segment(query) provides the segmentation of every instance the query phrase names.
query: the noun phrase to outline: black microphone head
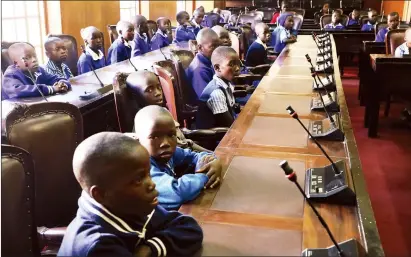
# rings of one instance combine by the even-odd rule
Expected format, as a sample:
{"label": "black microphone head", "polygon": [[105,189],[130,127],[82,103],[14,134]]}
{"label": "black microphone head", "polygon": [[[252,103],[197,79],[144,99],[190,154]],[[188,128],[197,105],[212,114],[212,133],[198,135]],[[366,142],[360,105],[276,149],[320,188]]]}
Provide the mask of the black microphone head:
{"label": "black microphone head", "polygon": [[292,107],[290,106],[289,105],[286,109],[291,116],[293,116],[295,113],[296,115],[296,113]]}
{"label": "black microphone head", "polygon": [[311,59],[309,55],[307,53],[305,56],[307,61],[310,63],[311,63]]}
{"label": "black microphone head", "polygon": [[283,170],[287,178],[291,181],[295,182],[297,179],[297,177],[294,171],[290,166],[286,160],[283,160],[279,165]]}

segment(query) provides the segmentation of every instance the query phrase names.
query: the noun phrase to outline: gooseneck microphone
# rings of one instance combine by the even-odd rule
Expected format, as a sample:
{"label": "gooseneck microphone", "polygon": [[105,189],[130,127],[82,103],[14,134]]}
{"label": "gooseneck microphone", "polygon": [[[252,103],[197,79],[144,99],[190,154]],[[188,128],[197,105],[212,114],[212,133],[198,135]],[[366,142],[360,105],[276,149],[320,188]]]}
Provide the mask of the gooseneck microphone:
{"label": "gooseneck microphone", "polygon": [[[131,61],[131,54],[129,55],[126,49],[127,58],[129,62],[135,70],[135,71],[139,71],[137,69]],[[125,39],[122,37],[121,36],[122,43],[125,45]],[[127,47],[128,47],[130,46],[125,46]]]}
{"label": "gooseneck microphone", "polygon": [[161,48],[159,44],[159,50],[161,54],[162,54],[165,59],[165,60],[169,60],[164,53],[163,53]]}
{"label": "gooseneck microphone", "polygon": [[298,115],[291,106],[288,106],[286,109],[291,117],[297,120],[307,133],[309,136],[319,148],[327,159],[330,161],[332,168],[335,173],[335,175],[340,175],[341,173],[336,165],[329,156],[323,148],[318,142],[315,138],[301,121],[298,116]]}
{"label": "gooseneck microphone", "polygon": [[[89,66],[97,79],[99,82],[101,87],[104,87],[105,86],[100,79],[96,73],[92,64],[89,64]],[[85,54],[86,54],[86,51],[84,45],[81,45],[82,52]]]}
{"label": "gooseneck microphone", "polygon": [[[310,56],[307,53],[305,56],[308,62],[310,63],[311,67],[310,69],[316,85],[317,85],[317,89],[318,87],[319,86],[316,79],[317,78],[320,83],[325,91],[327,95],[328,96],[330,101],[333,101],[332,97],[328,90],[326,88],[318,74],[315,70],[315,68],[312,63]],[[325,73],[324,74],[327,78],[327,74]]]}
{"label": "gooseneck microphone", "polygon": [[313,205],[311,201],[307,196],[301,186],[298,182],[297,180],[297,176],[293,169],[291,168],[286,160],[283,160],[279,165],[283,170],[287,178],[296,185],[300,192],[315,214],[323,227],[324,227],[338,252],[339,256],[343,257],[345,256],[342,250],[335,239],[323,217],[321,216],[317,210]]}
{"label": "gooseneck microphone", "polygon": [[33,82],[35,87],[36,87],[37,90],[45,101],[48,102],[47,98],[44,95],[41,90],[38,86],[36,82],[36,80],[33,75],[29,68],[28,69],[28,64],[26,58],[24,57],[20,58],[22,59],[29,73],[30,77]]}
{"label": "gooseneck microphone", "polygon": [[[321,49],[318,44],[316,40],[315,39],[315,34],[313,34],[313,39],[316,45],[320,52],[323,56],[324,65],[324,69],[322,70],[324,75],[329,83],[332,84],[332,82],[329,77],[325,71],[326,70],[325,65],[330,58],[325,59],[325,52],[322,50]],[[310,63],[312,66],[311,60]],[[320,81],[321,83],[321,79],[319,79]],[[307,57],[308,53],[306,56]],[[323,84],[322,82],[321,84]],[[324,88],[324,85],[323,86]]]}

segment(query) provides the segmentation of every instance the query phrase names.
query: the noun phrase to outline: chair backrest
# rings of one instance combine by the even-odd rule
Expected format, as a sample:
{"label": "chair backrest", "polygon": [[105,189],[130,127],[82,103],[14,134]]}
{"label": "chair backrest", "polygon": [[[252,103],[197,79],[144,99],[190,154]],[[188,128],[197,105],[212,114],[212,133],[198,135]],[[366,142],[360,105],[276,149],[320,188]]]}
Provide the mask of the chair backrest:
{"label": "chair backrest", "polygon": [[247,24],[251,26],[252,28],[254,27],[256,22],[260,21],[263,19],[259,16],[254,16],[246,14],[242,14],[239,18],[239,24]]}
{"label": "chair backrest", "polygon": [[320,21],[320,26],[322,30],[325,26],[326,25],[331,23],[332,19],[332,15],[331,14],[328,14],[321,16]]}
{"label": "chair backrest", "polygon": [[240,57],[241,59],[245,59],[246,54],[250,45],[251,45],[253,36],[253,31],[250,26],[243,26],[242,25],[241,30],[242,31],[239,37],[240,53]]}
{"label": "chair backrest", "polygon": [[198,51],[198,44],[196,40],[189,40],[188,43],[189,48],[191,52],[195,55]]}
{"label": "chair backrest", "polygon": [[2,209],[1,218],[1,226],[2,246],[1,252],[2,256],[35,256],[39,254],[37,235],[37,229],[35,223],[34,210],[35,192],[33,160],[28,152],[16,146],[2,145],[1,147],[2,163],[1,175],[2,183],[1,190],[2,198],[1,205]]}
{"label": "chair backrest", "polygon": [[380,30],[384,28],[387,28],[388,26],[387,22],[377,22],[375,25],[375,35],[377,35],[379,31]]}
{"label": "chair backrest", "polygon": [[348,26],[349,18],[349,16],[344,14],[342,15],[341,16],[341,24],[345,26],[346,27]]}
{"label": "chair backrest", "polygon": [[8,49],[11,45],[15,43],[20,43],[18,42],[8,42],[2,41],[1,46],[1,69],[3,73],[4,73],[8,66],[12,65],[13,63],[13,62],[10,58],[8,53]]}
{"label": "chair backrest", "polygon": [[188,80],[185,71],[190,64],[194,57],[194,55],[190,56],[192,55],[187,54],[187,56],[181,55],[180,54],[181,58],[177,55],[172,55],[172,58],[175,64],[178,81],[179,90],[178,91],[181,96],[182,103],[184,104],[183,109],[187,109],[185,108],[187,104],[193,104],[192,100],[190,100],[190,97],[194,95],[194,90]]}
{"label": "chair backrest", "polygon": [[[360,19],[360,24],[361,26],[368,22],[369,20],[368,16],[361,16]],[[387,21],[387,17],[386,16],[378,15],[377,18],[377,22],[385,22]]]}
{"label": "chair backrest", "polygon": [[155,65],[153,67],[154,71],[159,77],[160,81],[166,101],[167,108],[175,120],[178,120],[177,110],[176,99],[174,90],[175,78],[165,69],[159,66]]}
{"label": "chair backrest", "polygon": [[81,190],[74,176],[72,169],[72,161],[75,149],[83,139],[83,123],[81,114],[79,110],[76,106],[67,103],[55,102],[49,102],[29,105],[18,105],[6,116],[6,133],[9,144],[26,149],[31,155],[35,164],[35,171],[34,175],[36,187],[35,193],[36,197],[35,201],[36,207],[36,223],[40,226],[52,227],[65,226],[72,220],[76,213],[77,209],[77,201],[80,195]]}
{"label": "chair backrest", "polygon": [[220,16],[219,14],[215,13],[208,13],[204,19],[205,26],[211,28],[214,26],[218,25],[219,22],[221,17]]}
{"label": "chair backrest", "polygon": [[235,34],[230,32],[229,35],[231,42],[231,47],[236,51],[239,56],[240,56],[240,46],[239,39],[238,35]]}
{"label": "chair backrest", "polygon": [[118,33],[116,29],[116,25],[107,25],[107,29],[109,36],[111,44],[112,43],[118,38]]}
{"label": "chair backrest", "polygon": [[120,130],[123,133],[132,131],[134,126],[134,118],[139,109],[137,102],[133,97],[132,90],[128,89],[126,83],[127,78],[129,74],[127,73],[117,72],[113,80],[113,89],[115,104],[117,118]]}
{"label": "chair backrest", "polygon": [[221,10],[221,12],[220,16],[224,19],[224,23],[228,23],[229,19],[231,15],[231,11],[227,10]]}
{"label": "chair backrest", "polygon": [[[68,67],[69,67],[71,71],[74,76],[77,76],[78,70],[77,72],[78,52],[78,47],[76,39],[73,36],[65,34],[51,34],[48,36],[52,37],[56,37],[62,39],[64,42],[68,52],[68,56],[66,62],[65,62]],[[104,41],[103,44],[104,46]]]}
{"label": "chair backrest", "polygon": [[386,41],[385,39],[386,45],[386,54],[394,54],[397,47],[404,43],[405,41],[404,36],[405,38],[405,33],[406,29],[393,29],[395,30],[390,30],[386,35]]}
{"label": "chair backrest", "polygon": [[255,10],[248,12],[247,15],[256,16],[258,16],[262,21],[264,18],[264,12]]}
{"label": "chair backrest", "polygon": [[287,12],[291,12],[291,11],[295,12],[295,13],[303,16],[304,18],[305,14],[305,9],[299,8],[287,8]]}
{"label": "chair backrest", "polygon": [[158,26],[156,22],[152,20],[148,20],[147,22],[148,30],[148,39],[150,39],[151,41],[151,39],[154,35],[156,32],[158,28]]}
{"label": "chair backrest", "polygon": [[301,27],[303,23],[303,16],[298,14],[293,16],[294,22],[293,29],[298,31]]}
{"label": "chair backrest", "polygon": [[256,10],[263,12],[263,20],[266,21],[271,21],[272,17],[276,11],[276,8],[266,7],[261,7],[263,8],[259,8]]}
{"label": "chair backrest", "polygon": [[194,58],[194,53],[188,50],[173,50],[171,55],[173,60],[181,62],[184,69],[187,69],[190,64]]}
{"label": "chair backrest", "polygon": [[159,61],[154,63],[153,66],[153,70],[157,69],[157,66],[166,70],[172,75],[174,79],[173,84],[175,95],[177,107],[180,106],[183,101],[184,101],[183,96],[182,86],[180,84],[180,79],[177,70],[177,64],[175,61],[171,60],[162,60],[164,61]]}

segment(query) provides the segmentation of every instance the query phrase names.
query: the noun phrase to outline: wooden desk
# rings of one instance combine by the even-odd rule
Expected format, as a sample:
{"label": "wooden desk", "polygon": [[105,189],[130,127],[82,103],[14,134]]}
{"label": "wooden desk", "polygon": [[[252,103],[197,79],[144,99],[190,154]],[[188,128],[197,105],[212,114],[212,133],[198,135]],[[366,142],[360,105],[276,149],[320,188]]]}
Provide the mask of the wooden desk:
{"label": "wooden desk", "polygon": [[374,72],[371,77],[372,83],[368,83],[365,91],[367,96],[366,101],[366,109],[364,119],[364,126],[369,128],[368,133],[368,137],[376,137],[378,129],[380,99],[387,99],[392,94],[396,94],[404,96],[409,96],[411,91],[410,87],[411,75],[411,58],[396,58],[391,55],[381,54],[371,54],[370,56],[371,66]]}
{"label": "wooden desk", "polygon": [[[68,102],[78,107],[83,115],[84,133],[85,138],[101,131],[119,131],[118,123],[116,115],[112,87],[113,78],[117,72],[133,72],[134,70],[128,60],[117,63],[95,70],[97,74],[105,86],[104,89],[105,93],[98,97],[88,100],[84,100],[80,99],[80,95],[84,94],[84,92],[92,92],[101,88],[98,81],[92,72],[85,73],[75,77],[70,80],[73,89],[67,93],[47,96],[47,100],[51,102]],[[154,62],[164,60],[164,57],[160,50],[155,50],[144,55],[130,58],[135,67],[140,70],[145,69],[150,70]],[[3,120],[16,103],[21,103],[30,104],[44,102],[44,99],[40,97],[31,97],[33,98],[12,99],[2,101],[2,128],[4,124]],[[188,43],[180,43],[177,45],[173,44],[167,47],[162,48],[162,52],[170,59],[171,50],[183,49],[188,50]],[[6,132],[2,129],[2,135]]]}
{"label": "wooden desk", "polygon": [[[311,36],[300,36],[298,42],[287,47],[280,55],[260,84],[216,150],[216,154],[222,160],[224,179],[220,187],[216,189],[204,191],[196,200],[181,207],[179,211],[192,215],[200,222],[205,234],[202,252],[203,256],[222,256],[233,255],[254,256],[258,255],[285,256],[298,256],[306,247],[326,247],[332,244],[325,231],[294,185],[287,180],[278,165],[285,158],[298,174],[300,182],[304,181],[305,170],[310,167],[324,166],[329,164],[326,159],[307,137],[304,131],[295,120],[285,113],[285,109],[291,101],[295,110],[301,114],[304,123],[324,116],[308,112],[307,105],[312,95],[312,79],[305,75],[305,61],[300,55],[305,47],[307,51],[316,53],[315,46],[300,43],[309,41]],[[342,143],[324,143],[324,146],[334,160],[344,160],[349,171],[349,184],[354,185],[359,205],[354,207],[323,204],[315,204],[324,217],[338,241],[355,238],[368,250],[368,256],[384,256],[371,206],[363,177],[340,78],[338,62],[334,62],[334,67],[341,113],[342,127],[347,139]],[[337,60],[335,44],[333,50],[333,59]],[[284,74],[283,69],[286,69],[293,74]],[[290,67],[304,74],[296,74]],[[312,53],[311,58],[315,60],[316,55]]]}

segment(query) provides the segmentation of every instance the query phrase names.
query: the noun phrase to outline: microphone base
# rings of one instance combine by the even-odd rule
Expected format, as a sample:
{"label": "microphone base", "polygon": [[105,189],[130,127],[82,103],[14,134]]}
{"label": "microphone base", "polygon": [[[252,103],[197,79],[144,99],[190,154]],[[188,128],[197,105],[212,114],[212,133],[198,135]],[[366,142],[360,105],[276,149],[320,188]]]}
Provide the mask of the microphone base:
{"label": "microphone base", "polygon": [[[338,244],[338,245],[341,249],[344,257],[356,257],[363,256],[365,252],[363,247],[361,245],[356,239],[352,238],[352,239],[347,240]],[[333,245],[334,246],[330,246],[327,248],[308,248],[303,251],[302,254],[303,257],[335,257],[340,256],[336,247]]]}
{"label": "microphone base", "polygon": [[316,64],[322,64],[328,62],[334,63],[333,62],[333,60],[331,55],[318,55],[316,59]]}
{"label": "microphone base", "polygon": [[82,100],[88,100],[96,98],[101,96],[109,92],[113,89],[113,86],[111,84],[110,86],[106,86],[97,90],[93,91],[86,91],[81,95],[79,95],[79,98]]}
{"label": "microphone base", "polygon": [[336,175],[333,169],[331,164],[327,166],[323,167],[315,168],[311,168],[306,171],[305,186],[305,192],[308,198],[312,201],[324,202],[332,204],[347,205],[356,205],[356,196],[353,190],[348,186],[348,182],[346,176],[347,171],[346,170],[345,162],[340,160],[335,163],[337,167],[341,174]]}
{"label": "microphone base", "polygon": [[332,65],[328,65],[324,67],[324,64],[323,67],[321,67],[317,66],[315,69],[316,72],[318,73],[322,73],[333,74],[334,72],[333,66]]}
{"label": "microphone base", "polygon": [[332,50],[330,47],[329,49],[323,50],[321,48],[321,52],[319,49],[317,52],[317,56],[322,56],[326,55],[331,54]]}
{"label": "microphone base", "polygon": [[[341,129],[337,126],[329,126],[331,125],[329,119],[323,119],[325,120],[311,121],[308,128],[313,137],[314,138],[318,140],[336,141],[341,142],[345,140],[345,136]],[[328,128],[329,129],[325,129],[323,128]]]}
{"label": "microphone base", "polygon": [[[340,112],[340,108],[336,101],[323,101],[325,102],[325,106],[323,106],[323,104],[321,100],[317,98],[313,98],[310,106],[311,111],[319,111],[323,112],[325,111],[324,108],[328,111],[326,112],[331,112],[333,113]],[[324,96],[319,96],[322,97]]]}
{"label": "microphone base", "polygon": [[[318,88],[315,81],[313,81],[312,87],[314,91],[324,90],[324,88],[325,87],[326,90],[329,91],[336,91],[336,86],[333,78],[332,75],[327,75],[330,80],[328,80],[325,78],[321,80],[323,82],[321,83],[319,83]],[[324,84],[324,87],[321,85],[323,84]]]}

